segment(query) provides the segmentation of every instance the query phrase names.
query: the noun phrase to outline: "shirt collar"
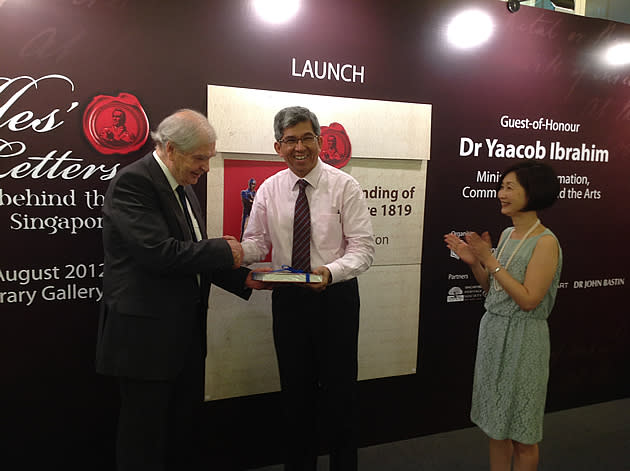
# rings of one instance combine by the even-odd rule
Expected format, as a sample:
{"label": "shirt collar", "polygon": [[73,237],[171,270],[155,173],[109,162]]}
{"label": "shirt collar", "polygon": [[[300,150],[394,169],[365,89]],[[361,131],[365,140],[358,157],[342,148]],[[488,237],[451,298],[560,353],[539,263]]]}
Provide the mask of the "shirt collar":
{"label": "shirt collar", "polygon": [[317,162],[315,166],[305,177],[301,178],[296,175],[291,171],[289,170],[291,187],[292,189],[296,187],[298,180],[303,179],[309,183],[313,188],[317,188],[320,179],[323,172],[323,165],[322,161],[317,157]]}
{"label": "shirt collar", "polygon": [[155,159],[164,173],[170,185],[172,190],[176,190],[174,189],[179,185],[174,177],[171,172],[166,165],[158,155],[156,151],[153,151],[153,155]]}

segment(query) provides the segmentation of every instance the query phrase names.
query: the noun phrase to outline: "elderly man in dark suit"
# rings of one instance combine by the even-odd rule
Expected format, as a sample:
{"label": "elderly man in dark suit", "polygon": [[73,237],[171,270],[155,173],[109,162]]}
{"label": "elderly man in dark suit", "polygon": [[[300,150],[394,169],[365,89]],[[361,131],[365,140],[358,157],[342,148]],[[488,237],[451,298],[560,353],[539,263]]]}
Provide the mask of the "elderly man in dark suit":
{"label": "elderly man in dark suit", "polygon": [[197,460],[195,422],[203,397],[206,344],[206,317],[210,284],[215,284],[245,299],[249,298],[252,288],[260,287],[251,278],[249,270],[239,267],[242,255],[240,243],[232,236],[207,240],[200,205],[191,187],[209,168],[209,159],[215,155],[216,133],[204,115],[191,110],[180,110],[162,121],[152,136],[156,144],[155,151],[124,168],[110,183],[103,206],[104,278],[104,293],[99,324],[96,367],[99,373],[119,377],[121,402],[117,444],[118,471],[137,470],[193,469]]}

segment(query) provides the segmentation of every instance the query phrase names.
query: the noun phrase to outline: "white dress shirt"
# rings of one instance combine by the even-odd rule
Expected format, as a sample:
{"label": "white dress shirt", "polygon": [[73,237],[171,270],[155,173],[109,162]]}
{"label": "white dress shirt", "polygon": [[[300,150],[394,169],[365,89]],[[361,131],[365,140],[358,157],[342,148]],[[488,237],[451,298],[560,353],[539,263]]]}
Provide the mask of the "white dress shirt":
{"label": "white dress shirt", "polygon": [[[368,269],[373,260],[375,246],[371,221],[363,194],[358,183],[352,176],[323,162],[318,158],[317,164],[304,179],[309,183],[305,190],[309,205],[311,220],[311,268],[325,266],[330,270],[333,283],[351,279]],[[272,265],[275,270],[285,265],[291,266],[293,235],[294,209],[299,190],[298,177],[289,169],[285,169],[265,180],[257,191],[242,244],[244,252],[243,265],[263,260],[272,247]]]}
{"label": "white dress shirt", "polygon": [[186,200],[186,208],[184,209],[181,201],[177,193],[176,189],[179,185],[174,177],[171,172],[166,165],[160,158],[154,150],[153,155],[160,166],[166,177],[176,198],[176,199],[180,206],[184,211],[187,211],[191,218],[191,219],[195,233],[196,239],[198,241],[202,240],[202,236],[200,226],[188,201],[188,197]]}

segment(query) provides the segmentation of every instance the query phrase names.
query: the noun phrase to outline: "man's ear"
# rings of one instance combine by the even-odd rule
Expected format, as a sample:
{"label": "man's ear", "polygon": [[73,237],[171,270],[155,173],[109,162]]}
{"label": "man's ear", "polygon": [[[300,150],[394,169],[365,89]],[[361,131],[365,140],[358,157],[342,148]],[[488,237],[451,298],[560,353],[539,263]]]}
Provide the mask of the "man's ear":
{"label": "man's ear", "polygon": [[164,147],[166,154],[166,156],[165,156],[168,160],[172,160],[172,155],[175,151],[174,145],[169,141],[168,140],[164,146]]}

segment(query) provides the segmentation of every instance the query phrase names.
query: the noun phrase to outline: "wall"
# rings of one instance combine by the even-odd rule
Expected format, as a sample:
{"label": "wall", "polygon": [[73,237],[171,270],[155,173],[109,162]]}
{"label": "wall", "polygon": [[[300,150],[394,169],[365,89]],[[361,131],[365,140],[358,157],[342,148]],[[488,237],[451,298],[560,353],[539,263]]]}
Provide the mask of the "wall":
{"label": "wall", "polygon": [[[7,455],[18,458],[24,470],[38,465],[54,469],[112,469],[117,397],[115,381],[95,375],[93,367],[102,249],[98,227],[73,230],[58,221],[77,218],[97,225],[99,196],[107,188],[108,176],[151,149],[150,140],[131,153],[102,153],[91,142],[89,111],[95,97],[131,94],[139,100],[151,129],[165,116],[181,106],[207,110],[207,85],[215,85],[432,105],[430,156],[427,167],[416,374],[361,381],[361,442],[363,446],[470,426],[468,416],[477,328],[484,307],[464,267],[445,249],[441,236],[448,231],[489,230],[495,237],[509,223],[499,215],[496,201],[484,192],[494,186],[483,179],[484,172],[494,174],[512,161],[490,156],[486,140],[545,149],[547,159],[565,179],[566,197],[541,216],[562,241],[565,263],[557,304],[550,320],[552,351],[548,404],[549,412],[628,396],[630,388],[626,367],[630,321],[626,313],[628,261],[624,248],[630,221],[624,206],[629,174],[627,137],[630,103],[628,67],[606,68],[597,56],[603,47],[628,36],[628,25],[524,7],[515,15],[496,1],[384,2],[370,0],[305,2],[299,17],[286,25],[272,26],[259,22],[245,0],[168,2],[117,0],[6,0],[0,3],[0,77],[0,214],[2,237],[0,297],[3,419]],[[278,462],[277,392],[206,402],[206,451],[220,469],[240,469]],[[457,11],[475,5],[487,12],[496,25],[489,41],[476,49],[456,50],[445,41],[446,24]],[[291,58],[365,65],[364,83],[296,77],[291,72]],[[576,149],[608,150],[607,162],[549,159],[553,142]],[[502,126],[503,117],[581,124],[579,133]],[[14,196],[28,193],[68,195],[58,206],[26,206]],[[24,218],[53,218],[57,228],[26,229]],[[463,138],[485,144],[478,157],[461,155]],[[481,196],[471,198],[465,187],[475,187]],[[196,189],[205,200],[206,187]]]}

